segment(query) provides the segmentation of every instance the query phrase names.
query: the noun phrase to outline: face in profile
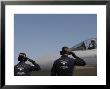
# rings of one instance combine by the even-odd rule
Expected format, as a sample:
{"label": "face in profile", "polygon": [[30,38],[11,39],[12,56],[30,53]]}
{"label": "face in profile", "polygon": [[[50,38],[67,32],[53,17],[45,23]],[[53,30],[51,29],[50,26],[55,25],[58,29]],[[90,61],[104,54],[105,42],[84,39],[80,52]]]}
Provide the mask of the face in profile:
{"label": "face in profile", "polygon": [[66,47],[61,51],[63,51],[63,55],[69,55],[71,51],[71,49],[67,47]]}
{"label": "face in profile", "polygon": [[63,49],[68,52],[71,52],[71,50],[72,49],[68,48]]}
{"label": "face in profile", "polygon": [[18,61],[26,61],[26,54],[24,53],[20,53],[18,59]]}

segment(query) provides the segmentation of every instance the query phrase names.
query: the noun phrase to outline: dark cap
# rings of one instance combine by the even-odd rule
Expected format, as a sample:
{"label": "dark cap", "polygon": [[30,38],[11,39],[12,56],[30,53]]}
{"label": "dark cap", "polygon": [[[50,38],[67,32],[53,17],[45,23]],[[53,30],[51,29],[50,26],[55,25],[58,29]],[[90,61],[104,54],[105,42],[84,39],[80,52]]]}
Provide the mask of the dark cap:
{"label": "dark cap", "polygon": [[26,53],[19,53],[19,57],[20,56],[26,57]]}
{"label": "dark cap", "polygon": [[63,48],[62,46],[62,51],[66,50],[64,49],[69,49],[69,47],[65,46]]}

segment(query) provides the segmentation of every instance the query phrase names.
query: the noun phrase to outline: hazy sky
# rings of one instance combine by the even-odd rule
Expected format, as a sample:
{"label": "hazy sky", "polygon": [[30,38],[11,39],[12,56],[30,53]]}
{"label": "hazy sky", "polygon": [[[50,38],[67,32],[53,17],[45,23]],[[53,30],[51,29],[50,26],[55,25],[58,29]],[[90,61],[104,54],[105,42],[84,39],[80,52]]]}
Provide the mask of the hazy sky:
{"label": "hazy sky", "polygon": [[18,55],[20,52],[24,52],[27,53],[28,57],[32,58],[37,57],[38,57],[52,53],[61,50],[62,47],[65,46],[71,47],[80,42],[87,39],[91,38],[96,37],[97,31],[97,15],[95,14],[15,14],[14,19],[14,52],[15,58],[14,56],[15,62],[13,63],[17,63],[17,59]]}

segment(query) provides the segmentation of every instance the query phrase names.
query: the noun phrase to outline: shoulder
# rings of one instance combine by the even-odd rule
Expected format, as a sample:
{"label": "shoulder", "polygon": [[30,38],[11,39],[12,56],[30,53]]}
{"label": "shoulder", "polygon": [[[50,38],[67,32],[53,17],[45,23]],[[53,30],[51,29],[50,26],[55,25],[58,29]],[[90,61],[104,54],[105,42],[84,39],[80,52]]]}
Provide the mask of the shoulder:
{"label": "shoulder", "polygon": [[31,65],[26,63],[22,63],[21,65],[28,68],[29,67],[31,67]]}
{"label": "shoulder", "polygon": [[31,66],[31,64],[29,64],[25,63],[26,66]]}
{"label": "shoulder", "polygon": [[71,59],[70,60],[72,59],[73,60],[75,59],[71,56],[68,56],[67,59]]}
{"label": "shoulder", "polygon": [[58,63],[61,59],[62,58],[59,58],[55,60],[54,63]]}
{"label": "shoulder", "polygon": [[75,61],[75,59],[70,57],[68,57],[68,60],[73,61]]}

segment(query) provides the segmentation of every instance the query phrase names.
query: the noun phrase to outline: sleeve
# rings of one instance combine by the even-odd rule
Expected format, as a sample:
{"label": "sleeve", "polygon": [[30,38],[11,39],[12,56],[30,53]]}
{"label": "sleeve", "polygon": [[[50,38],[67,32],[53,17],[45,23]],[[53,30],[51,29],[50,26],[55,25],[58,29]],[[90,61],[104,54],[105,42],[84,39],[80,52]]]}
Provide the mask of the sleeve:
{"label": "sleeve", "polygon": [[51,70],[51,76],[56,76],[56,68],[57,70],[56,65],[56,60],[53,64],[53,66]]}
{"label": "sleeve", "polygon": [[73,52],[72,51],[72,56],[75,58],[80,58],[77,56],[75,56],[77,55]]}
{"label": "sleeve", "polygon": [[78,66],[85,66],[86,64],[86,62],[84,60],[80,58],[76,58],[75,61],[75,65]]}
{"label": "sleeve", "polygon": [[41,69],[39,65],[34,61],[32,62],[33,66],[31,66],[30,70],[33,71],[37,71]]}

